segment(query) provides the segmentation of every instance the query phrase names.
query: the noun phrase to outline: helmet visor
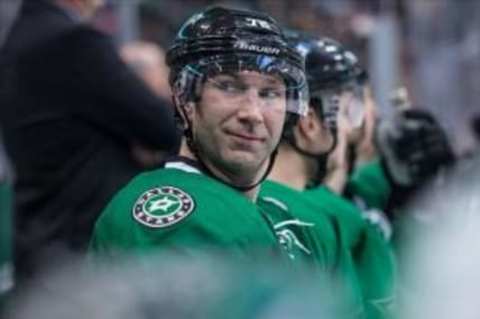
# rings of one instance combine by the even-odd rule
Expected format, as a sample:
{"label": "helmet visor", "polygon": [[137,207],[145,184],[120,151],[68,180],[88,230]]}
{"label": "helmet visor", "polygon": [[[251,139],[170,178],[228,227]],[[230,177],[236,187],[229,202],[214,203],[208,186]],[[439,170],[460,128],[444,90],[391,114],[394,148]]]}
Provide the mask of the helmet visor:
{"label": "helmet visor", "polygon": [[[284,81],[285,85],[286,111],[292,113],[300,115],[305,115],[308,109],[309,97],[307,84],[304,69],[282,58],[256,54],[238,54],[232,53],[228,54],[216,55],[202,58],[194,63],[190,63],[183,68],[176,82],[176,86],[185,86],[189,83],[195,90],[189,93],[200,97],[201,92],[201,84],[207,79],[220,74],[233,74],[245,71],[253,71],[269,75],[280,77]],[[185,91],[185,88],[179,87],[180,91]]]}
{"label": "helmet visor", "polygon": [[364,100],[363,87],[355,82],[353,83],[349,83],[344,86],[342,96],[341,108],[349,122],[350,125],[353,129],[360,128],[363,124],[365,117],[365,107]]}
{"label": "helmet visor", "polygon": [[365,106],[364,101],[363,86],[356,81],[350,81],[343,85],[334,88],[318,91],[312,96],[320,97],[322,101],[322,111],[324,115],[324,121],[329,128],[336,128],[337,124],[337,118],[339,111],[346,119],[350,127],[353,128],[358,128],[362,126],[365,118]]}

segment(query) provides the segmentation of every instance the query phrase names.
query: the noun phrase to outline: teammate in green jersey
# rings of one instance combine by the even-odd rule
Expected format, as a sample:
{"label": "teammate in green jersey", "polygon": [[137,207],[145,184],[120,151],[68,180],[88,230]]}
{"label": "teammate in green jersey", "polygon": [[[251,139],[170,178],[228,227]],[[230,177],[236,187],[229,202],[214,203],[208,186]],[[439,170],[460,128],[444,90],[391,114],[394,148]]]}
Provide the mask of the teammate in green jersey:
{"label": "teammate in green jersey", "polygon": [[368,81],[363,81],[363,103],[365,109],[363,123],[361,127],[355,132],[349,133],[348,127],[344,134],[352,136],[346,138],[347,142],[343,146],[343,155],[341,155],[342,150],[337,150],[345,163],[343,171],[345,175],[344,183],[338,187],[337,191],[352,202],[360,209],[364,218],[384,236],[387,242],[390,241],[393,231],[391,223],[385,212],[387,208],[387,204],[391,193],[391,188],[379,159],[374,142],[374,135],[377,118],[377,114],[376,105]]}
{"label": "teammate in green jersey", "polygon": [[360,101],[364,107],[364,114],[361,127],[356,130],[347,129],[346,133],[348,142],[344,146],[344,152],[350,153],[342,155],[348,162],[345,167],[346,181],[338,191],[349,198],[363,211],[367,209],[374,209],[380,211],[385,210],[391,191],[390,185],[387,179],[383,168],[380,164],[380,162],[375,144],[375,131],[378,118],[378,113],[377,106],[371,92],[369,81],[366,80],[359,84],[363,87],[364,93]]}
{"label": "teammate in green jersey", "polygon": [[408,98],[408,93],[405,88],[399,88],[392,97],[391,101],[395,109],[389,118],[381,118],[377,116],[376,104],[373,98],[368,81],[363,81],[362,85],[364,93],[362,98],[365,109],[363,123],[358,129],[352,129],[352,124],[348,125],[345,133],[347,142],[336,151],[343,153],[343,157],[346,162],[343,172],[345,178],[336,191],[342,193],[356,204],[370,221],[380,227],[384,233],[392,233],[391,222],[396,208],[405,204],[411,194],[415,193],[418,188],[441,170],[454,162],[454,155],[444,131],[431,113],[424,109],[413,108]]}
{"label": "teammate in green jersey", "polygon": [[[342,286],[350,291],[352,298],[363,304],[368,319],[385,317],[384,310],[390,306],[394,297],[395,279],[395,259],[381,235],[363,219],[360,211],[339,195],[319,184],[327,172],[327,156],[341,141],[337,139],[337,112],[349,108],[346,114],[352,122],[361,122],[362,105],[352,104],[357,93],[356,81],[363,76],[363,70],[359,68],[355,56],[333,40],[327,39],[320,40],[297,34],[292,36],[292,42],[296,49],[304,54],[306,58],[307,77],[310,89],[310,109],[306,117],[300,119],[285,128],[277,160],[269,177],[270,181],[265,183],[260,196],[285,207],[294,216],[307,225],[315,225],[305,229],[323,245],[304,245],[309,250],[319,246],[325,251],[336,251],[336,271],[343,279]],[[337,237],[337,246],[328,247],[328,229],[333,226]],[[306,209],[299,209],[298,202],[302,202]],[[310,182],[310,189],[305,190]],[[329,219],[330,223],[322,222]],[[316,255],[312,253],[314,260]]]}
{"label": "teammate in green jersey", "polygon": [[214,7],[193,16],[181,27],[174,44],[167,53],[173,97],[184,131],[184,136],[178,157],[166,161],[163,168],[139,175],[115,196],[97,221],[90,249],[98,254],[109,255],[154,252],[172,252],[190,256],[212,252],[248,260],[282,253],[272,226],[255,204],[259,185],[269,173],[287,113],[303,115],[308,107],[308,92],[304,70],[304,60],[296,51],[289,47],[281,30],[270,16],[252,12]]}
{"label": "teammate in green jersey", "polygon": [[[392,232],[392,228],[386,214],[383,212],[391,192],[389,183],[378,159],[374,142],[374,135],[377,118],[377,111],[375,102],[372,95],[367,73],[358,66],[358,61],[353,53],[338,46],[339,44],[331,40],[327,40],[330,51],[325,50],[321,52],[322,58],[315,66],[318,75],[322,73],[322,67],[327,71],[318,76],[316,85],[317,95],[328,108],[336,107],[338,111],[336,130],[337,143],[335,149],[329,156],[326,175],[322,183],[330,188],[329,189],[353,202],[360,210],[364,218],[377,227],[378,231],[389,239]],[[341,52],[348,57],[343,60],[351,62],[336,62],[336,56]]]}

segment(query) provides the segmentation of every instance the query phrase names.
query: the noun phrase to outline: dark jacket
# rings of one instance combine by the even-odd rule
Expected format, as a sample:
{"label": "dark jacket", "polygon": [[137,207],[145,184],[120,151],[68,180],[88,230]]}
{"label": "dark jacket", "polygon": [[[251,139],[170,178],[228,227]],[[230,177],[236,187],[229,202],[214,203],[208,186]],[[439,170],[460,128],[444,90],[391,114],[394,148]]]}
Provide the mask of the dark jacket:
{"label": "dark jacket", "polygon": [[0,52],[0,126],[3,130],[7,152],[15,168],[16,178],[14,185],[15,193],[17,258],[19,262],[26,264],[32,255],[53,242],[61,242],[74,249],[83,249],[88,242],[95,219],[114,193],[142,169],[130,157],[130,145],[133,141],[155,149],[170,149],[179,141],[174,127],[173,110],[155,96],[128,68],[120,59],[109,37],[90,27],[77,21],[60,9],[44,0],[26,0],[21,12]]}

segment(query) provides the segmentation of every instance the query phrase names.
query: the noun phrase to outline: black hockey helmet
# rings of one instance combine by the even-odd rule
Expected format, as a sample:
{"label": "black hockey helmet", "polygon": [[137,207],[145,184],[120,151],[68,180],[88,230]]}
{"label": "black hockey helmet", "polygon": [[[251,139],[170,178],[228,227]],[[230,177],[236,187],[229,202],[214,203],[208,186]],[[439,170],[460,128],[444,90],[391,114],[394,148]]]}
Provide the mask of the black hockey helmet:
{"label": "black hockey helmet", "polygon": [[200,98],[201,86],[206,78],[221,73],[247,70],[279,75],[284,79],[287,89],[287,111],[301,115],[305,114],[308,107],[308,88],[305,73],[303,56],[289,46],[281,29],[271,17],[261,13],[217,7],[212,7],[191,17],[180,29],[173,45],[167,52],[167,63],[171,70],[169,80],[174,91],[181,104]]}
{"label": "black hockey helmet", "polygon": [[[290,30],[287,34],[290,45],[305,58],[307,74],[307,80],[310,92],[310,105],[316,109],[328,127],[335,130],[336,126],[337,113],[339,109],[339,92],[346,89],[354,91],[360,100],[363,99],[363,91],[361,86],[368,78],[366,71],[360,65],[358,59],[354,53],[348,50],[338,42],[327,37],[319,38],[306,34]],[[360,114],[363,110],[356,110]]]}
{"label": "black hockey helmet", "polygon": [[314,92],[318,90],[335,87],[353,80],[362,81],[366,78],[366,72],[360,65],[357,56],[338,42],[332,39],[325,37],[319,39],[302,34],[292,32],[288,34],[289,40],[297,51],[304,56],[307,70],[308,70],[307,79],[310,86],[310,91]]}

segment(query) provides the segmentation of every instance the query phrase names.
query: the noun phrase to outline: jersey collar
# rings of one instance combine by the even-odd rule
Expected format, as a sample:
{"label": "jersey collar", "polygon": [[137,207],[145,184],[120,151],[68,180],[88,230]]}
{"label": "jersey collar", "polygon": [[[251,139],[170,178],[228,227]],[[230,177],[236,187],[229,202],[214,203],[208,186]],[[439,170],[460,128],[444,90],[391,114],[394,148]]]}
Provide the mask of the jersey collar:
{"label": "jersey collar", "polygon": [[163,164],[163,167],[167,169],[176,169],[184,171],[190,173],[202,174],[202,172],[200,168],[200,164],[196,161],[192,159],[182,156],[174,156],[166,159]]}

